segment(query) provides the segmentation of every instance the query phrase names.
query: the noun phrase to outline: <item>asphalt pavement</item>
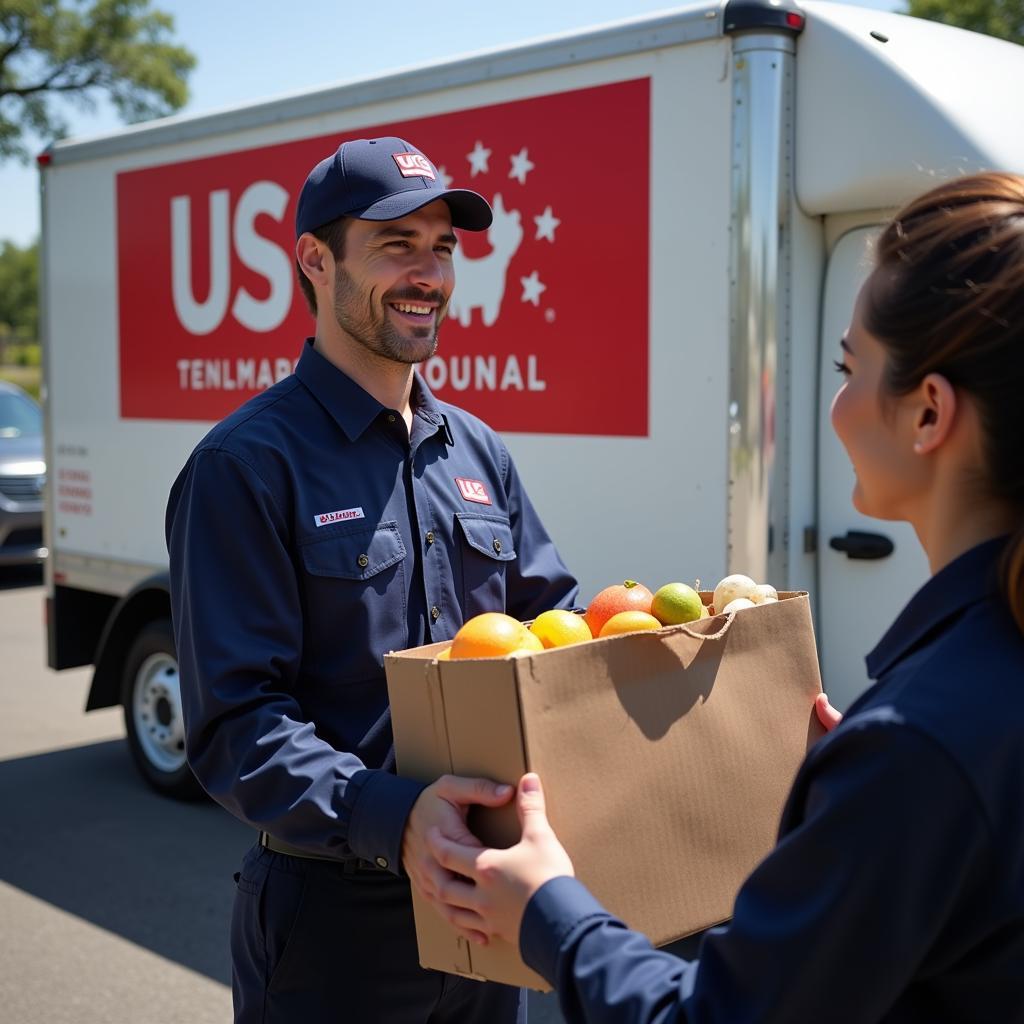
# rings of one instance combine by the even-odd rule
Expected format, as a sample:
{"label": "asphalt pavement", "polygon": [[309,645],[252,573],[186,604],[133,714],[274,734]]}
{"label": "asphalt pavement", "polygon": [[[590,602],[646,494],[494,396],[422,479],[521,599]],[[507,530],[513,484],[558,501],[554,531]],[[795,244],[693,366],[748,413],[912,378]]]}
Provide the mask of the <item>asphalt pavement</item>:
{"label": "asphalt pavement", "polygon": [[[234,873],[253,833],[212,802],[181,803],[165,799],[148,789],[135,772],[126,745],[120,708],[84,714],[90,668],[54,673],[46,667],[42,576],[37,570],[0,573],[0,953],[0,1021],[9,1024],[219,1024],[231,1021],[228,939]],[[562,1019],[553,995],[529,993],[529,1024],[558,1024]]]}

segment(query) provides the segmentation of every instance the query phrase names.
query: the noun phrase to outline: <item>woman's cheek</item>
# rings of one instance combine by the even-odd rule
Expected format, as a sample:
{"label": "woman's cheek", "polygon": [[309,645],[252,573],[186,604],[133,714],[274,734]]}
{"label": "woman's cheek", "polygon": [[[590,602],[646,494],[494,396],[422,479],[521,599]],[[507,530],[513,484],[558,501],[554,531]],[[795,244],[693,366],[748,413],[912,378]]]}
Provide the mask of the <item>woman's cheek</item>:
{"label": "woman's cheek", "polygon": [[848,385],[844,383],[839,389],[833,399],[830,409],[830,419],[833,430],[842,444],[846,448],[845,432],[846,422],[846,410],[848,403]]}

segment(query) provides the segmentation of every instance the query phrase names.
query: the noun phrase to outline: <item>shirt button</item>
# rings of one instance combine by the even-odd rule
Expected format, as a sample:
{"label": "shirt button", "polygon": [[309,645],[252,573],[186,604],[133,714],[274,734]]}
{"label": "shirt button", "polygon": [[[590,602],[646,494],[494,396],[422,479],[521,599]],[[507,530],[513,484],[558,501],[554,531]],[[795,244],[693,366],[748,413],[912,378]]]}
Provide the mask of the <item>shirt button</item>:
{"label": "shirt button", "polygon": [[441,614],[440,610],[437,606],[433,606],[430,613],[432,619],[436,622],[439,618]]}
{"label": "shirt button", "polygon": [[387,419],[387,423],[392,423],[396,422],[396,416],[393,414],[388,414]]}
{"label": "shirt button", "polygon": [[434,543],[435,537],[434,533],[432,531],[428,531],[425,536],[426,542],[428,545],[432,545]]}
{"label": "shirt button", "polygon": [[369,561],[367,554],[360,554],[357,560],[358,564],[361,568],[367,568]]}
{"label": "shirt button", "polygon": [[375,858],[375,862],[378,867],[382,869],[387,869],[389,865],[389,862],[387,858],[383,856],[378,856]]}
{"label": "shirt button", "polygon": [[500,554],[502,547],[500,540],[495,539],[493,542],[493,548],[495,552]]}

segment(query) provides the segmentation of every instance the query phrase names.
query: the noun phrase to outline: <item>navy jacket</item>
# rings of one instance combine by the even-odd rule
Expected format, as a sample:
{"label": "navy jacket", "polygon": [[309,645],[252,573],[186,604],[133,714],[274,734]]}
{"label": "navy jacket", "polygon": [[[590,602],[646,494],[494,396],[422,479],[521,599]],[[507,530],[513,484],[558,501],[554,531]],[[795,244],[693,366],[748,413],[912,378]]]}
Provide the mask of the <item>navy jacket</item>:
{"label": "navy jacket", "polygon": [[294,375],[251,400],[213,429],[194,451],[172,488],[166,517],[172,603],[189,765],[206,790],[237,817],[313,854],[371,859],[397,873],[404,821],[423,786],[396,775],[383,654],[451,637],[465,619],[483,611],[504,610],[523,620],[551,607],[572,607],[578,590],[530,503],[506,448],[496,434],[473,415],[436,400],[420,377],[415,377],[411,436],[399,412],[385,408],[306,343]]}
{"label": "navy jacket", "polygon": [[729,925],[706,934],[698,960],[688,963],[652,949],[646,939],[612,918],[575,879],[555,878],[534,895],[524,917],[519,940],[525,961],[557,987],[568,1022],[715,1022],[719,1024],[853,1024],[857,1022],[1024,1022],[1024,641],[996,590],[996,566],[1003,541],[982,543],[939,572],[918,592],[867,660],[869,675],[878,681],[849,710],[842,723],[809,751],[784,809],[777,847],[743,884]]}

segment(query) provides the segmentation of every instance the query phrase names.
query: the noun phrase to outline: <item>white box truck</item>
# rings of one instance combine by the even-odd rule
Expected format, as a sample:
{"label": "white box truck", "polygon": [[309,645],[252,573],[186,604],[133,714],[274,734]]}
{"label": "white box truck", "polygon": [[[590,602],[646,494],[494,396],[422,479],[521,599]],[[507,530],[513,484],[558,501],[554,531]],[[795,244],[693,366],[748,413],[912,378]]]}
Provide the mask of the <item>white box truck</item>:
{"label": "white box truck", "polygon": [[98,138],[57,143],[41,156],[44,366],[49,478],[46,511],[49,666],[96,666],[87,709],[124,704],[130,746],[147,780],[169,794],[188,790],[169,609],[163,523],[167,491],[189,452],[213,422],[290,370],[312,325],[293,278],[293,208],[307,169],[346,138],[399,134],[427,151],[448,179],[483,192],[496,209],[489,233],[464,239],[452,308],[438,354],[421,368],[437,395],[474,411],[503,433],[538,509],[587,597],[627,576],[654,586],[675,579],[711,582],[734,570],[812,595],[826,688],[841,709],[867,685],[862,658],[928,571],[908,526],[863,520],[851,507],[852,471],[828,424],[835,356],[878,226],[894,208],[938,179],[984,168],[1024,171],[1024,48],[923,21],[838,4],[730,0],[655,15],[203,116],[170,118]]}

